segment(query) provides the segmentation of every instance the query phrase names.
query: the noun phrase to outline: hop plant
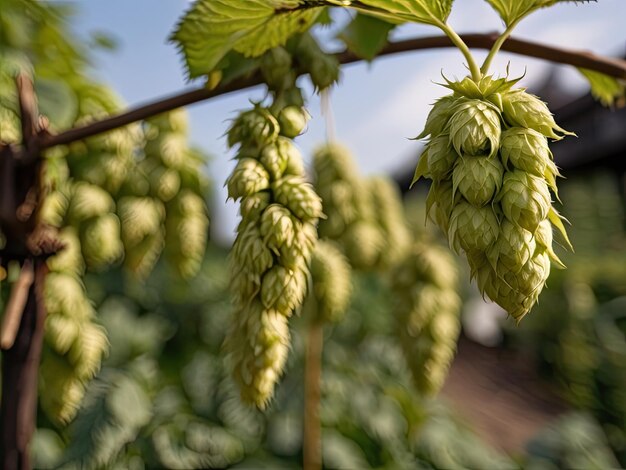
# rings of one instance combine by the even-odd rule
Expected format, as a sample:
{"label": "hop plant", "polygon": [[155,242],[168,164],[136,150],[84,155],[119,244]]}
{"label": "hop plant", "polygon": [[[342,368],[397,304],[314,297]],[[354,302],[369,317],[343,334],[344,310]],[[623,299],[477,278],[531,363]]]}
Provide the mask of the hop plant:
{"label": "hop plant", "polygon": [[438,246],[422,243],[415,243],[407,257],[392,270],[391,281],[396,300],[394,311],[396,326],[402,348],[417,388],[422,394],[436,394],[442,386],[455,353],[460,329],[460,299],[456,293],[457,275],[455,266],[451,256]]}
{"label": "hop plant", "polygon": [[[243,112],[234,121],[228,133],[229,145],[238,145],[237,164],[227,182],[229,197],[240,202],[241,219],[231,254],[231,289],[235,302],[234,320],[225,344],[233,369],[233,376],[240,388],[242,399],[261,408],[266,407],[284,367],[290,345],[288,319],[301,306],[306,294],[311,254],[317,238],[316,227],[317,220],[322,214],[322,202],[304,176],[301,154],[289,138],[298,133],[291,125],[284,132],[277,117],[269,109],[256,105],[253,110]],[[279,117],[289,107],[277,112]]]}
{"label": "hop plant", "polygon": [[430,217],[448,237],[450,245],[457,253],[464,252],[480,291],[505,309],[518,322],[527,314],[535,303],[549,276],[551,261],[563,267],[552,247],[554,225],[569,244],[561,218],[552,205],[551,191],[557,195],[556,178],[559,174],[548,145],[548,138],[559,139],[568,133],[556,124],[545,103],[521,89],[512,89],[517,80],[496,79],[486,76],[476,82],[468,77],[459,82],[446,82],[453,93],[438,100],[429,114],[424,131],[419,137],[430,137],[416,168],[414,182],[423,176],[433,180],[427,201],[427,210]]}

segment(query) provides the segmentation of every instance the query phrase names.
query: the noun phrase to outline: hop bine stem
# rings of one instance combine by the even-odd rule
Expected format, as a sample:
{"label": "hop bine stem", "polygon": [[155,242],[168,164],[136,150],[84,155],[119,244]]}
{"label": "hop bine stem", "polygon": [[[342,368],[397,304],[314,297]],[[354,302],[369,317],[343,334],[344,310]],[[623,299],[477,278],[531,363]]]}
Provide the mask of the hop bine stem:
{"label": "hop bine stem", "polygon": [[477,82],[482,78],[482,72],[470,51],[470,49],[460,36],[447,24],[440,21],[437,25],[450,39],[453,43],[461,52],[464,56],[466,60],[473,80]]}
{"label": "hop bine stem", "polygon": [[481,74],[486,75],[488,72],[492,62],[495,57],[502,47],[505,42],[510,36],[513,30],[521,20],[523,18],[520,18],[509,25],[506,29],[498,38],[490,50],[482,65],[480,70]]}

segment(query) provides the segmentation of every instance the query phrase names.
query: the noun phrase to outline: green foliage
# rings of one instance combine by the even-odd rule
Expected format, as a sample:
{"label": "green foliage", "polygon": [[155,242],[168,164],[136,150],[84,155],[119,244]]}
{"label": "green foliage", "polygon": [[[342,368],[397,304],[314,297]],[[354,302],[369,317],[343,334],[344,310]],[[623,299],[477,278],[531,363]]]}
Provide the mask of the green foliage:
{"label": "green foliage", "polygon": [[588,81],[591,87],[591,92],[594,97],[606,106],[616,105],[618,106],[622,106],[626,104],[626,81],[615,78],[598,72],[580,68],[579,71]]}
{"label": "green foliage", "polygon": [[486,0],[498,13],[506,25],[509,26],[513,25],[531,13],[541,8],[552,6],[558,3],[584,3],[592,0]]}
{"label": "green foliage", "polygon": [[321,7],[316,7],[317,2],[313,2],[314,8],[306,9],[311,6],[307,1],[292,0],[284,2],[261,0],[241,0],[237,2],[220,0],[197,0],[179,23],[171,38],[181,49],[184,55],[190,78],[205,75],[214,70],[222,58],[233,49],[247,56],[259,56],[270,49],[284,44],[293,34],[307,30],[321,11]]}
{"label": "green foliage", "polygon": [[374,59],[387,43],[388,37],[390,32],[394,27],[394,25],[381,19],[359,13],[340,33],[338,37],[346,44],[347,48],[359,57],[369,61]]}

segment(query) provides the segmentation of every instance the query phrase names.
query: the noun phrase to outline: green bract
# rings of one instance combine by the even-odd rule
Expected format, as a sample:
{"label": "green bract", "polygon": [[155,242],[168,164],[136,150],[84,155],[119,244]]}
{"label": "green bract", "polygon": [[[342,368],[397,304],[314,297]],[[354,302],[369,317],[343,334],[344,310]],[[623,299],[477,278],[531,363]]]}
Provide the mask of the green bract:
{"label": "green bract", "polygon": [[521,89],[512,89],[517,80],[495,79],[485,75],[476,83],[469,76],[458,82],[448,82],[444,85],[455,93],[438,100],[431,112],[422,136],[431,135],[430,140],[417,165],[414,182],[423,176],[433,180],[427,199],[427,215],[436,222],[448,238],[454,251],[465,253],[480,291],[505,309],[518,321],[534,306],[550,271],[550,260],[563,267],[552,247],[552,225],[558,228],[569,245],[561,218],[551,205],[550,188],[556,194],[556,178],[559,174],[548,145],[548,138],[558,138],[567,133],[556,124],[545,103]]}

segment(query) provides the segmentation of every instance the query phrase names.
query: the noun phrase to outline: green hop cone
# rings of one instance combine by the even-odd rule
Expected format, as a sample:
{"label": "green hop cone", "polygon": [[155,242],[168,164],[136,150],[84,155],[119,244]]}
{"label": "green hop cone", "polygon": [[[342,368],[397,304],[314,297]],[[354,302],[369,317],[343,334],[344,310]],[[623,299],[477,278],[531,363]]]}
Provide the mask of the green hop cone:
{"label": "green hop cone", "polygon": [[180,190],[181,181],[179,173],[176,169],[163,167],[160,166],[155,168],[151,171],[149,176],[150,184],[153,194],[164,202],[170,201]]}
{"label": "green hop cone", "polygon": [[273,115],[266,109],[258,106],[253,109],[242,113],[236,118],[228,132],[228,145],[232,147],[238,144],[263,146],[275,141],[278,136],[279,130],[279,123]]}
{"label": "green hop cone", "polygon": [[271,200],[271,196],[270,192],[266,191],[265,192],[261,192],[242,198],[240,205],[240,214],[243,219],[254,220],[259,219],[265,208],[269,206]]}
{"label": "green hop cone", "polygon": [[310,117],[309,113],[303,107],[297,106],[289,106],[282,109],[278,115],[278,120],[280,127],[280,134],[289,138],[294,138],[303,133]]}
{"label": "green hop cone", "polygon": [[74,185],[68,211],[68,218],[76,223],[113,211],[115,207],[115,203],[108,192],[94,185],[82,182]]}
{"label": "green hop cone", "polygon": [[279,265],[275,265],[263,276],[261,290],[261,300],[265,308],[274,310],[288,317],[292,314],[294,310],[302,304],[306,291],[307,278],[305,273],[299,269],[290,269]]}
{"label": "green hop cone", "polygon": [[454,107],[454,113],[450,119],[449,124],[450,141],[458,154],[475,156],[482,155],[494,156],[498,150],[501,132],[500,115],[498,108],[486,101],[472,99],[462,101]]}
{"label": "green hop cone", "polygon": [[374,217],[383,234],[385,244],[384,255],[379,258],[379,264],[381,268],[389,267],[404,257],[411,244],[412,238],[407,225],[399,189],[393,181],[384,177],[373,177],[365,181],[365,191],[370,191]]}
{"label": "green hop cone", "polygon": [[502,98],[503,114],[505,121],[512,126],[516,126],[535,130],[545,136],[556,140],[560,139],[565,135],[575,135],[566,131],[557,125],[550,111],[545,103],[535,96],[527,93],[522,88],[503,94]]}
{"label": "green hop cone", "polygon": [[286,169],[291,158],[291,154],[295,153],[297,158],[301,159],[300,153],[291,140],[283,137],[279,137],[276,142],[266,145],[261,152],[259,160],[269,174],[272,180],[276,180],[282,177]]}
{"label": "green hop cone", "polygon": [[267,310],[258,302],[252,302],[239,316],[233,329],[226,339],[225,348],[229,355],[233,371],[233,377],[239,386],[243,401],[255,405],[262,410],[266,407],[273,394],[275,384],[282,373],[288,354],[290,338],[287,318],[276,311]]}
{"label": "green hop cone", "polygon": [[456,199],[453,189],[453,185],[451,181],[445,181],[439,182],[433,181],[430,188],[426,201],[427,209],[427,216],[433,220],[446,235],[449,233],[450,218]]}
{"label": "green hop cone", "polygon": [[461,157],[457,160],[452,177],[453,185],[453,191],[457,191],[468,201],[473,205],[477,207],[481,207],[489,203],[501,188],[504,171],[504,169],[498,158],[494,157],[476,157],[469,156],[465,157]]}
{"label": "green hop cone", "polygon": [[514,272],[521,269],[531,258],[534,254],[536,250],[536,243],[531,232],[507,220],[503,220],[501,224],[497,241],[487,249],[486,255],[491,267],[496,270],[499,265]]}
{"label": "green hop cone", "polygon": [[311,262],[311,288],[308,301],[313,303],[317,320],[327,323],[335,323],[341,320],[348,306],[352,292],[351,275],[351,268],[347,259],[335,245],[331,242],[319,240],[316,245]]}
{"label": "green hop cone", "polygon": [[295,232],[294,241],[292,245],[283,244],[280,249],[280,264],[291,269],[301,268],[309,264],[312,250],[317,240],[317,231],[314,224],[306,223],[298,223],[294,224],[294,228]]}
{"label": "green hop cone", "polygon": [[509,164],[516,168],[524,171],[538,177],[544,177],[553,191],[557,193],[556,180],[556,176],[560,176],[558,170],[552,159],[552,154],[549,148],[547,140],[543,135],[536,131],[524,128],[515,127],[507,130],[502,133],[500,150],[502,161],[505,167],[509,167]]}
{"label": "green hop cone", "polygon": [[161,201],[147,197],[132,197],[128,196],[119,200],[118,205],[118,214],[121,222],[122,230],[122,240],[127,251],[131,248],[137,245],[148,236],[156,233],[160,230],[165,214],[165,209]]}
{"label": "green hop cone", "polygon": [[289,210],[280,204],[272,204],[265,209],[261,217],[260,226],[260,232],[263,237],[265,242],[270,249],[279,255],[282,245],[292,246],[294,242],[296,227],[299,222],[295,219]]}
{"label": "green hop cone", "polygon": [[551,205],[551,198],[547,183],[542,179],[519,170],[505,173],[502,187],[498,195],[498,199],[501,205],[503,213],[509,221],[534,233],[540,222],[547,218]]}
{"label": "green hop cone", "polygon": [[434,104],[427,118],[423,132],[415,138],[419,140],[430,135],[433,139],[446,131],[449,120],[452,116],[454,107],[458,104],[458,99],[452,95],[447,95],[437,100]]}
{"label": "green hop cone", "polygon": [[381,255],[384,251],[385,243],[384,235],[380,227],[375,223],[362,220],[359,220],[348,228],[339,240],[346,256],[354,268],[366,270],[371,269],[376,266],[379,261]]}
{"label": "green hop cone", "polygon": [[499,221],[493,209],[488,206],[480,207],[476,207],[466,201],[462,201],[456,204],[450,216],[449,235],[450,246],[459,254],[462,249],[468,252],[479,251],[483,252],[497,240],[499,232]]}
{"label": "green hop cone", "polygon": [[270,178],[268,173],[264,166],[257,160],[249,158],[241,158],[232,173],[227,182],[228,192],[228,197],[235,200],[252,195],[269,187],[270,183]]}
{"label": "green hop cone", "polygon": [[289,209],[295,216],[304,221],[309,220],[316,219],[322,216],[322,203],[320,198],[315,192],[312,185],[304,180],[304,178],[296,176],[287,176],[275,182],[273,186],[276,201]]}
{"label": "green hop cone", "polygon": [[266,244],[262,235],[260,229],[255,221],[247,222],[243,221],[238,229],[238,236],[236,240],[231,253],[239,266],[244,266],[250,271],[260,276],[271,267],[273,263],[272,253]]}
{"label": "green hop cone", "polygon": [[439,181],[447,179],[453,171],[455,164],[460,157],[450,143],[450,138],[448,134],[441,134],[430,140],[425,151],[421,158],[427,157],[428,176],[435,181]]}
{"label": "green hop cone", "polygon": [[156,138],[147,141],[144,150],[146,156],[158,159],[163,165],[167,167],[179,169],[183,167],[187,156],[188,144],[186,135],[182,135],[170,133],[161,133]]}
{"label": "green hop cone", "polygon": [[111,264],[119,260],[124,255],[124,248],[121,238],[120,222],[115,214],[106,214],[86,222],[82,231],[82,247],[85,260],[90,267],[95,268],[101,268]]}
{"label": "green hop cone", "polygon": [[81,276],[84,272],[85,266],[81,249],[81,244],[77,234],[73,227],[66,227],[59,231],[58,237],[59,241],[63,244],[63,248],[55,255],[47,259],[47,264],[51,272],[59,272],[66,273],[77,276]]}

